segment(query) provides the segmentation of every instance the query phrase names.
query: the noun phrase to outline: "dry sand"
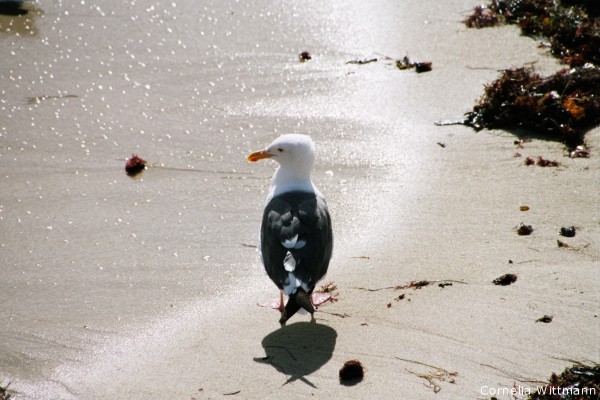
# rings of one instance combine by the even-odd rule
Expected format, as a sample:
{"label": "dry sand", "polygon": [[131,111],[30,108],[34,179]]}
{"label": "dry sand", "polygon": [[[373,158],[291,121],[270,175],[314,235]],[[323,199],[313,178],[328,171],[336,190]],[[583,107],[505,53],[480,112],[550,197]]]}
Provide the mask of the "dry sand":
{"label": "dry sand", "polygon": [[[545,75],[560,68],[534,40],[520,37],[516,27],[469,31],[459,22],[477,2],[457,0],[400,5],[391,1],[281,4],[264,0],[250,6],[229,2],[174,2],[164,6],[132,3],[37,4],[30,26],[18,36],[3,28],[0,40],[3,119],[0,128],[0,251],[4,270],[0,300],[0,381],[9,382],[16,398],[37,399],[347,398],[490,399],[497,388],[532,388],[573,361],[599,361],[600,163],[600,130],[588,132],[591,159],[568,159],[559,143],[534,140],[517,150],[513,135],[500,131],[475,133],[463,126],[434,127],[434,121],[461,117],[501,69],[532,63]],[[274,165],[248,165],[243,157],[280,133],[292,131],[312,135],[318,143],[319,161],[313,178],[326,196],[335,222],[336,250],[327,279],[338,285],[339,301],[321,308],[313,325],[306,314],[297,316],[280,330],[276,312],[255,305],[278,294],[259,264],[255,246],[264,196]],[[123,174],[123,161],[132,151],[168,167],[198,171],[152,168],[135,182]],[[351,386],[339,385],[338,370],[349,359],[359,359],[367,369],[364,381]],[[433,72],[422,74],[399,70],[381,54],[399,58],[407,53],[412,59],[433,61]],[[526,167],[522,158],[540,156],[561,161],[560,168]],[[518,282],[504,288],[491,282],[504,273],[517,273]],[[579,228],[575,239],[560,238],[557,230],[570,224]],[[522,221],[535,227],[532,236],[518,236],[513,228]],[[421,280],[434,282],[420,289],[385,289]],[[347,60],[379,56],[378,63],[348,66]],[[301,51],[310,50],[314,59],[301,65],[295,57]],[[534,322],[543,315],[554,316],[550,324]],[[27,97],[56,96],[28,104]],[[572,247],[558,248],[557,238]],[[442,288],[437,280],[454,283]]]}

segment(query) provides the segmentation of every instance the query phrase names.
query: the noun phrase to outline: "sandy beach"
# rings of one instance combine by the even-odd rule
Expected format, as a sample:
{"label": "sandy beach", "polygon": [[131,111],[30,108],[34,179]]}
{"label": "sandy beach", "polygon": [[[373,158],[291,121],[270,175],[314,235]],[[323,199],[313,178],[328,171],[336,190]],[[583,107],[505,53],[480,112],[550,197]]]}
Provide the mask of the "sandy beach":
{"label": "sandy beach", "polygon": [[[435,126],[436,121],[461,119],[501,69],[532,65],[545,76],[562,67],[534,40],[521,36],[516,27],[470,30],[460,23],[478,2],[464,0],[407,2],[350,0],[330,2],[220,1],[125,2],[31,2],[26,16],[0,16],[0,110],[0,258],[3,270],[0,291],[0,379],[15,399],[271,399],[290,398],[513,399],[503,391],[519,388],[518,400],[574,362],[600,362],[600,283],[597,278],[600,261],[600,128],[585,135],[591,158],[568,158],[562,144],[533,138],[518,148],[514,134],[498,130],[477,132],[461,125]],[[335,252],[325,282],[334,282],[338,301],[321,307],[312,325],[308,314],[298,315],[280,329],[278,312],[256,305],[279,295],[261,266],[257,248],[261,215],[274,163],[249,164],[245,157],[283,133],[309,134],[317,144],[317,164],[312,178],[327,198],[334,224]],[[353,385],[340,385],[338,370],[349,359],[359,359],[366,368],[364,380]],[[147,160],[151,166],[134,180],[122,168],[133,152]],[[399,71],[394,60],[407,56],[416,61],[432,61],[432,72]],[[526,156],[560,161],[560,167],[525,166]],[[491,281],[511,272],[518,280],[505,287]],[[521,222],[533,226],[533,234],[519,237],[514,228]],[[560,227],[576,226],[574,238],[559,237]],[[297,54],[309,50],[313,59],[301,64]],[[374,58],[378,61],[360,65],[347,62]],[[552,316],[551,323],[535,322],[544,315]],[[418,289],[410,282],[429,281]]]}

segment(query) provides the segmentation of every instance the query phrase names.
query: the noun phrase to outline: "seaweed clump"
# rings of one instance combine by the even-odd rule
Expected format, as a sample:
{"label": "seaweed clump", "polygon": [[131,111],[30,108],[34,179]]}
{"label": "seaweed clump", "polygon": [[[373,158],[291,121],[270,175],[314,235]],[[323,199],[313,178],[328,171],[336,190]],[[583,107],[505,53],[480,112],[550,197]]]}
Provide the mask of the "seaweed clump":
{"label": "seaweed clump", "polygon": [[483,4],[477,5],[474,9],[472,14],[468,18],[463,21],[467,27],[481,29],[479,28],[491,27],[499,25],[502,23],[505,23],[505,19],[503,15],[498,10],[498,1],[494,1],[488,6]]}
{"label": "seaweed clump", "polygon": [[600,3],[596,0],[492,0],[489,5],[478,5],[473,12],[464,22],[470,28],[481,28],[508,23],[518,25],[523,34],[534,37],[547,37],[553,54],[571,67],[584,66],[587,62],[600,67]]}
{"label": "seaweed clump", "polygon": [[578,364],[566,369],[559,375],[552,373],[548,384],[537,389],[530,394],[529,400],[571,400],[596,399],[600,398],[600,365],[589,366],[581,364]]}
{"label": "seaweed clump", "polygon": [[485,86],[484,93],[471,112],[466,113],[465,124],[477,130],[486,129],[515,129],[522,128],[530,130],[547,138],[562,141],[570,148],[575,148],[583,143],[585,131],[600,123],[600,68],[582,67],[570,70],[564,69],[548,77],[542,77],[530,68],[521,68],[502,71],[500,78]]}

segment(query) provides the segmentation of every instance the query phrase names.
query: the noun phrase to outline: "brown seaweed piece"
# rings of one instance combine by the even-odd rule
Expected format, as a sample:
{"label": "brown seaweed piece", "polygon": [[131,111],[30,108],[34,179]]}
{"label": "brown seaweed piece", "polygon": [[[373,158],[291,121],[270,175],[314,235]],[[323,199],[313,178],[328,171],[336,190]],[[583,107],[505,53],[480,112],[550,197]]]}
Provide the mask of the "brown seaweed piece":
{"label": "brown seaweed piece", "polygon": [[545,315],[542,317],[538,318],[535,322],[549,323],[552,322],[553,318],[554,317],[549,315]]}
{"label": "brown seaweed piece", "polygon": [[409,61],[411,60],[407,57],[409,56],[406,56],[399,60],[396,60],[396,65],[398,69],[402,70],[409,69],[414,67],[414,64]]}
{"label": "brown seaweed piece", "polygon": [[401,59],[396,61],[396,65],[398,69],[403,70],[410,69],[414,68],[417,73],[427,72],[432,70],[432,62],[427,61],[423,62],[411,62],[407,55]]}
{"label": "brown seaweed piece", "polygon": [[527,157],[524,162],[524,164],[528,166],[533,165],[537,165],[543,167],[557,167],[561,165],[560,162],[553,160],[547,160],[540,156],[538,156],[537,160],[532,159],[531,157]]}
{"label": "brown seaweed piece", "polygon": [[357,59],[346,62],[346,64],[353,64],[362,65],[370,63],[377,62],[378,60],[378,58],[373,58],[369,59]]}
{"label": "brown seaweed piece", "polygon": [[504,274],[492,282],[496,285],[506,286],[511,284],[517,281],[517,275],[513,274]]}
{"label": "brown seaweed piece", "polygon": [[480,28],[496,26],[505,21],[501,13],[500,15],[493,6],[487,6],[482,4],[476,6],[473,11],[473,12],[468,18],[463,21],[467,27],[472,28]]}
{"label": "brown seaweed piece", "polygon": [[528,166],[533,165],[535,165],[535,160],[533,158],[529,157],[527,157],[524,161],[524,165]]}
{"label": "brown seaweed piece", "polygon": [[547,160],[540,156],[538,156],[538,158],[536,162],[536,165],[543,167],[556,167],[560,166],[560,163],[558,161],[552,160]]}
{"label": "brown seaweed piece", "polygon": [[332,282],[334,281],[330,281],[320,286],[318,292],[323,293],[332,293],[337,290],[337,285]]}
{"label": "brown seaweed piece", "polygon": [[431,282],[426,280],[423,280],[419,281],[411,281],[408,283],[404,285],[399,285],[395,287],[394,286],[394,290],[399,290],[403,289],[412,288],[415,290],[420,289],[431,284]]}
{"label": "brown seaweed piece", "polygon": [[527,225],[522,222],[516,227],[517,233],[517,234],[521,236],[525,236],[530,235],[533,231],[534,230],[532,226],[531,225]]}

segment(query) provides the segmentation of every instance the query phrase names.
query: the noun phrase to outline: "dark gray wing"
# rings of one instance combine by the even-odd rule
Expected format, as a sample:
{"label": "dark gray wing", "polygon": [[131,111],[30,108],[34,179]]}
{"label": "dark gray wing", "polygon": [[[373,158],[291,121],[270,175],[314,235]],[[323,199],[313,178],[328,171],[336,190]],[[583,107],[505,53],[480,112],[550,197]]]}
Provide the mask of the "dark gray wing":
{"label": "dark gray wing", "polygon": [[302,192],[289,192],[275,197],[269,202],[264,211],[261,230],[261,252],[266,272],[278,287],[289,294],[290,286],[294,286],[290,279],[297,279],[308,293],[312,292],[317,282],[326,274],[333,249],[333,239],[330,215],[324,199],[312,193]]}

